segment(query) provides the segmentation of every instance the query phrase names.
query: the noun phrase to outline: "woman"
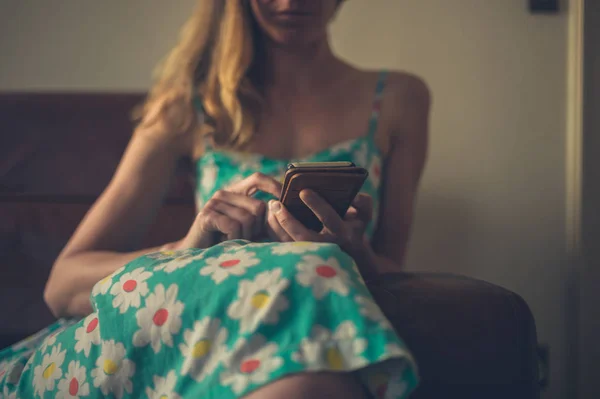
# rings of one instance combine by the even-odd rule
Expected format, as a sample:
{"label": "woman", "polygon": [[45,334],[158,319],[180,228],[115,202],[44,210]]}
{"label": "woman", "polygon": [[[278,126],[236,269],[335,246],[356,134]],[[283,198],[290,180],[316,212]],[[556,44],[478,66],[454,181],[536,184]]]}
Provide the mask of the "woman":
{"label": "woman", "polygon": [[[163,64],[155,85],[139,113],[140,122],[110,185],[91,209],[55,263],[45,291],[46,302],[61,322],[0,353],[0,386],[5,397],[79,398],[89,396],[179,398],[274,398],[335,397],[344,398],[405,398],[416,386],[416,367],[409,353],[371,297],[362,280],[382,272],[400,269],[410,229],[414,199],[426,155],[429,94],[424,82],[409,74],[361,71],[338,59],[330,49],[326,28],[341,4],[340,0],[199,0],[197,9],[183,29],[180,41]],[[369,179],[343,220],[315,192],[303,191],[302,199],[325,224],[319,234],[308,230],[277,202],[286,165],[292,160],[315,161],[351,160],[370,169]],[[158,248],[133,250],[159,206],[178,159],[188,156],[197,158],[199,212],[185,238]]]}

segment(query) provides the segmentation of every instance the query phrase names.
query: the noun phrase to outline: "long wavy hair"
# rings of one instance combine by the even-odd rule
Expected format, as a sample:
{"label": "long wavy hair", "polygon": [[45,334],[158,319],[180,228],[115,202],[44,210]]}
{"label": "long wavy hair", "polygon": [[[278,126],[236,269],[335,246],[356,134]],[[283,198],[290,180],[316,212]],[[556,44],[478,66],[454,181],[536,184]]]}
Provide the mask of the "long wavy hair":
{"label": "long wavy hair", "polygon": [[[210,135],[216,144],[236,148],[241,147],[249,142],[255,129],[262,101],[261,84],[258,69],[253,67],[260,63],[259,59],[261,51],[257,48],[259,31],[248,2],[244,0],[198,0],[196,8],[181,30],[178,43],[157,67],[154,76],[154,83],[143,104],[134,110],[134,120],[143,121],[150,113],[159,118],[166,112],[176,116],[173,128],[178,131],[187,131],[192,128],[204,135]],[[193,102],[201,100],[205,114],[200,126],[194,126],[196,120]],[[166,109],[174,106],[178,108],[175,112]]]}
{"label": "long wavy hair", "polygon": [[[183,27],[177,44],[155,70],[154,83],[144,103],[134,111],[134,118],[138,121],[143,121],[152,109],[159,118],[169,105],[177,104],[175,130],[184,131],[194,128],[199,134],[211,136],[216,145],[238,149],[249,143],[258,124],[258,118],[263,102],[263,75],[264,53],[259,27],[254,17],[248,0],[198,0],[195,10]],[[195,110],[192,103],[201,100],[205,116],[199,126],[195,126]],[[345,0],[337,0],[338,5]]]}

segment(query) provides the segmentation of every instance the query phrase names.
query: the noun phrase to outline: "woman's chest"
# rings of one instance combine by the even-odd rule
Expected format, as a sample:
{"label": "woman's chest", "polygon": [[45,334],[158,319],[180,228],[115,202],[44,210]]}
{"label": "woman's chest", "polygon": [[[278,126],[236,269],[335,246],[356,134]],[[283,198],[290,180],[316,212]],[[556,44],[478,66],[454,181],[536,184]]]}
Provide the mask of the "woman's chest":
{"label": "woman's chest", "polygon": [[270,101],[265,107],[259,118],[259,123],[251,145],[248,150],[254,153],[259,153],[271,158],[284,159],[301,159],[320,152],[339,143],[366,136],[369,130],[369,123],[372,113],[372,100],[365,98],[346,98],[338,96],[310,96],[298,97],[293,100]]}

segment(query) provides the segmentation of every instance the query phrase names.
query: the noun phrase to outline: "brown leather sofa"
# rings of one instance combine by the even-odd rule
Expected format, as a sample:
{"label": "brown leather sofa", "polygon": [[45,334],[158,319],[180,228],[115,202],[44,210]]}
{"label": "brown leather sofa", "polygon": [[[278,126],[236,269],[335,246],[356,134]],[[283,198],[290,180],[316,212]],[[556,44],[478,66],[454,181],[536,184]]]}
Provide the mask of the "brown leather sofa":
{"label": "brown leather sofa", "polygon": [[[43,287],[53,261],[91,204],[110,180],[130,136],[129,109],[142,98],[140,94],[52,94],[0,94],[0,298],[3,308],[0,318],[0,347],[6,346],[49,324],[53,319],[42,299]],[[414,398],[498,398],[527,399],[539,397],[535,323],[527,304],[516,294],[486,282],[456,276],[435,274],[403,274],[383,276],[369,283],[369,288],[388,317],[413,352],[419,364],[421,383]],[[180,237],[185,233],[194,214],[189,165],[182,164],[163,207],[143,245],[156,245]]]}

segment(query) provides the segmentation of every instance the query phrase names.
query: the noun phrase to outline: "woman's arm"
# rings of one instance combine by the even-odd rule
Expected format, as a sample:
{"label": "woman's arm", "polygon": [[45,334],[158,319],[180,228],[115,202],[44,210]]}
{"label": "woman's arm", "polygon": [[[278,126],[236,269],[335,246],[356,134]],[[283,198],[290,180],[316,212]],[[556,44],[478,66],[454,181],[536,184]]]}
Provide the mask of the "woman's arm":
{"label": "woman's arm", "polygon": [[169,119],[169,109],[176,105],[163,103],[153,116],[154,123],[144,123],[136,130],[114,175],[108,186],[88,212],[54,264],[45,289],[44,297],[52,312],[57,316],[85,315],[91,312],[89,297],[91,290],[95,283],[137,257],[156,249],[139,250],[139,241],[154,218],[161,204],[175,170],[178,159],[191,149],[193,136],[189,133],[173,134],[168,132],[173,124]]}
{"label": "woman's arm", "polygon": [[430,100],[429,92],[424,82],[413,76],[397,74],[393,78],[391,106],[402,111],[392,127],[391,145],[386,160],[382,203],[380,207],[379,225],[371,246],[364,235],[365,229],[370,219],[372,211],[372,203],[369,196],[357,196],[346,216],[342,219],[327,202],[310,190],[303,190],[300,194],[302,201],[311,209],[324,225],[322,232],[315,232],[308,229],[277,201],[270,201],[270,210],[267,220],[271,235],[275,238],[284,241],[335,242],[355,260],[365,280],[371,279],[382,273],[399,271],[403,261],[412,222],[413,210],[418,184],[424,168],[427,150],[427,141]]}
{"label": "woman's arm", "polygon": [[378,272],[398,271],[403,264],[411,230],[417,190],[425,164],[428,145],[429,116],[431,103],[429,89],[421,79],[411,75],[393,75],[390,84],[394,108],[401,111],[391,129],[390,146],[385,162],[383,195],[380,209],[379,224],[373,240],[373,251],[370,251],[368,263],[374,265]]}

